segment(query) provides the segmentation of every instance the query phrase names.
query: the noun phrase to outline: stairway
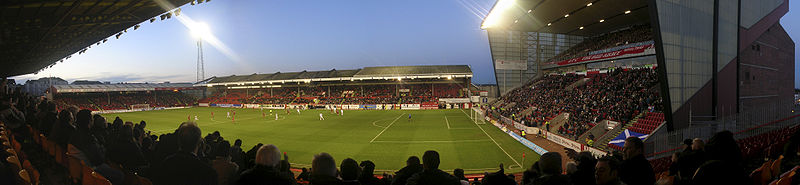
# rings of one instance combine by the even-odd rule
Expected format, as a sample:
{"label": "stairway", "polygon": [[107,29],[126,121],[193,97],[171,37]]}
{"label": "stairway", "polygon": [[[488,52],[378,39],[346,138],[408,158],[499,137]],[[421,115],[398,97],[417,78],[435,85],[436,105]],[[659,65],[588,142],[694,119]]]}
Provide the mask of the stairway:
{"label": "stairway", "polygon": [[633,119],[627,123],[623,125],[619,125],[613,129],[609,131],[598,139],[594,146],[602,150],[607,151],[612,151],[616,150],[608,146],[608,143],[614,138],[620,134],[626,128],[633,125],[633,124],[646,114],[646,112],[643,112],[639,114]]}

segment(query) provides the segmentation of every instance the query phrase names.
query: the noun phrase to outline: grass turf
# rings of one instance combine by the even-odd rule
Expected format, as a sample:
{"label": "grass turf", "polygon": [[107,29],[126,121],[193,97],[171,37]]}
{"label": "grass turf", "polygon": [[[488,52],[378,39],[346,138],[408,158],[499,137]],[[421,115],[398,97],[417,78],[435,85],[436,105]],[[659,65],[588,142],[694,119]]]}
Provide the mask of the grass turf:
{"label": "grass turf", "polygon": [[[352,158],[358,161],[371,160],[376,164],[377,171],[395,171],[405,166],[405,160],[412,155],[421,157],[425,150],[437,150],[440,154],[440,169],[452,172],[452,169],[461,168],[469,173],[496,172],[500,163],[504,164],[507,172],[520,172],[529,167],[540,158],[537,154],[489,123],[483,124],[476,124],[469,119],[469,111],[456,109],[444,110],[344,110],[344,116],[334,115],[328,110],[301,110],[300,116],[294,109],[287,115],[285,110],[264,111],[266,116],[258,109],[241,109],[206,107],[111,114],[102,114],[110,121],[118,116],[123,120],[136,122],[143,120],[147,122],[147,129],[156,134],[173,132],[180,123],[186,121],[190,115],[193,121],[196,114],[200,118],[197,122],[204,134],[219,131],[221,136],[232,143],[236,138],[243,141],[243,150],[248,150],[257,143],[274,144],[282,151],[287,153],[294,167],[309,167],[314,154],[322,152],[330,153],[339,162],[346,158]],[[235,110],[235,122],[226,117],[226,111]],[[324,115],[325,121],[318,120],[320,112]],[[523,151],[527,157],[523,162]],[[275,120],[275,113],[280,117]]]}

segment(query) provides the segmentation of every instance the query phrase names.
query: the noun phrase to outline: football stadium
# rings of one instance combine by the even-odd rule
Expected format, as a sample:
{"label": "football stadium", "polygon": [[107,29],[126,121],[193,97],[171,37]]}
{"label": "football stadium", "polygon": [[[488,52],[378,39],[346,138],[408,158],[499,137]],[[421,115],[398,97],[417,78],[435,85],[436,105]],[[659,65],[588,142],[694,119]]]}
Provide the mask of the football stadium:
{"label": "football stadium", "polygon": [[[795,44],[782,20],[788,17],[790,0],[710,0],[696,1],[650,0],[492,0],[488,2],[456,1],[481,19],[471,28],[479,31],[488,60],[476,59],[490,70],[464,61],[431,62],[428,58],[412,62],[348,62],[320,61],[310,64],[274,58],[261,59],[251,51],[234,51],[221,42],[227,37],[212,34],[207,24],[194,22],[190,16],[204,7],[222,6],[224,10],[242,2],[199,0],[24,0],[0,2],[0,59],[3,82],[0,86],[0,184],[166,185],[177,184],[300,184],[405,185],[432,184],[513,185],[564,184],[568,185],[671,184],[800,184],[800,137],[799,90],[795,90]],[[196,73],[151,77],[159,82],[136,81],[100,82],[117,74],[105,73],[94,82],[85,75],[67,80],[52,76],[90,73],[91,69],[54,73],[53,65],[66,66],[93,47],[102,47],[110,39],[140,38],[135,31],[145,24],[176,24],[191,30],[196,48]],[[122,69],[147,76],[171,65],[166,58],[151,58],[162,66],[146,66],[146,70]],[[282,46],[277,52],[300,50],[301,55],[326,55],[342,48],[324,48],[331,52],[309,53],[311,47]],[[108,63],[122,62],[121,51],[97,49]],[[250,24],[236,25],[240,21],[255,21],[251,16],[225,25],[242,27],[236,34],[247,35]],[[41,73],[52,75],[18,84],[14,80]],[[219,65],[205,59],[221,56],[234,62]],[[480,84],[485,72],[491,71],[491,83]],[[168,83],[175,76],[190,76],[194,79]],[[258,60],[260,68],[242,64],[245,60]],[[390,50],[400,55],[416,55],[409,50]],[[321,37],[338,37],[335,33],[320,31]],[[276,14],[266,12],[247,12],[268,17]],[[182,49],[166,47],[169,52],[186,52]],[[354,43],[338,43],[344,48]],[[279,19],[302,19],[288,16]]]}

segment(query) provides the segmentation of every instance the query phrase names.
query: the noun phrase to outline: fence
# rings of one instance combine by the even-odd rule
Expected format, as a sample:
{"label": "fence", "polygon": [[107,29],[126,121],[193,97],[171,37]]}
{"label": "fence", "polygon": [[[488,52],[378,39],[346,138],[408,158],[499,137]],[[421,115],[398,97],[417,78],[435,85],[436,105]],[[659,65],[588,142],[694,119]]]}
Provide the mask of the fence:
{"label": "fence", "polygon": [[714,133],[726,130],[733,132],[736,140],[765,133],[790,126],[800,123],[800,115],[792,112],[793,104],[784,102],[777,102],[763,105],[759,107],[741,111],[737,114],[721,117],[714,121],[692,122],[689,127],[675,130],[667,133],[666,128],[660,128],[653,132],[650,137],[645,140],[645,155],[652,158],[659,158],[668,156],[681,148],[684,139],[698,138],[707,139],[713,136]]}

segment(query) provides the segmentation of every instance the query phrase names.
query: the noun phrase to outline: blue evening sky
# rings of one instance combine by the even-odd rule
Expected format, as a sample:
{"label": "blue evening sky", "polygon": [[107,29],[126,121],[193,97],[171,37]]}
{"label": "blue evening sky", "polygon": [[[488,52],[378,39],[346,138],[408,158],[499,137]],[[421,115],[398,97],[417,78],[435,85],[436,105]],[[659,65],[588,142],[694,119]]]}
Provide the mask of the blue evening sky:
{"label": "blue evening sky", "polygon": [[[204,45],[206,77],[310,70],[353,69],[372,66],[421,65],[451,64],[456,65],[470,65],[474,71],[474,83],[495,83],[486,31],[479,29],[483,15],[476,17],[475,10],[485,15],[493,4],[495,0],[417,0],[387,1],[347,0],[341,1],[319,0],[214,0],[194,6],[188,5],[182,6],[182,15],[199,22],[206,22],[215,36],[231,50],[238,60],[232,59],[207,43]],[[146,22],[137,30],[131,29],[119,39],[112,38],[106,43],[91,48],[85,53],[71,58],[39,73],[14,77],[19,84],[28,79],[51,76],[60,77],[70,81],[81,79],[120,82],[191,82],[195,80],[196,62],[196,44],[188,29],[176,18],[151,23]]]}
{"label": "blue evening sky", "polygon": [[[182,7],[182,15],[197,21],[207,23],[215,36],[232,51],[233,58],[207,43],[204,45],[206,77],[309,70],[353,69],[371,66],[421,65],[449,64],[456,65],[470,65],[474,73],[473,83],[495,83],[486,31],[479,29],[481,21],[496,0],[420,0],[386,1],[347,0],[343,1],[317,0],[215,0],[200,5],[186,5]],[[130,30],[119,39],[110,38],[109,42],[93,47],[81,55],[75,55],[70,59],[38,73],[13,77],[19,84],[29,79],[51,76],[60,77],[69,81],[78,80],[95,80],[117,82],[191,82],[195,80],[196,62],[196,45],[187,28],[176,18],[151,23],[146,22],[137,30]],[[788,13],[782,18],[781,23],[796,43],[800,43],[800,3],[792,2]],[[795,57],[795,72],[800,71],[799,57]],[[800,76],[795,73],[795,87],[800,87]],[[800,53],[800,47],[795,47],[795,53]]]}

